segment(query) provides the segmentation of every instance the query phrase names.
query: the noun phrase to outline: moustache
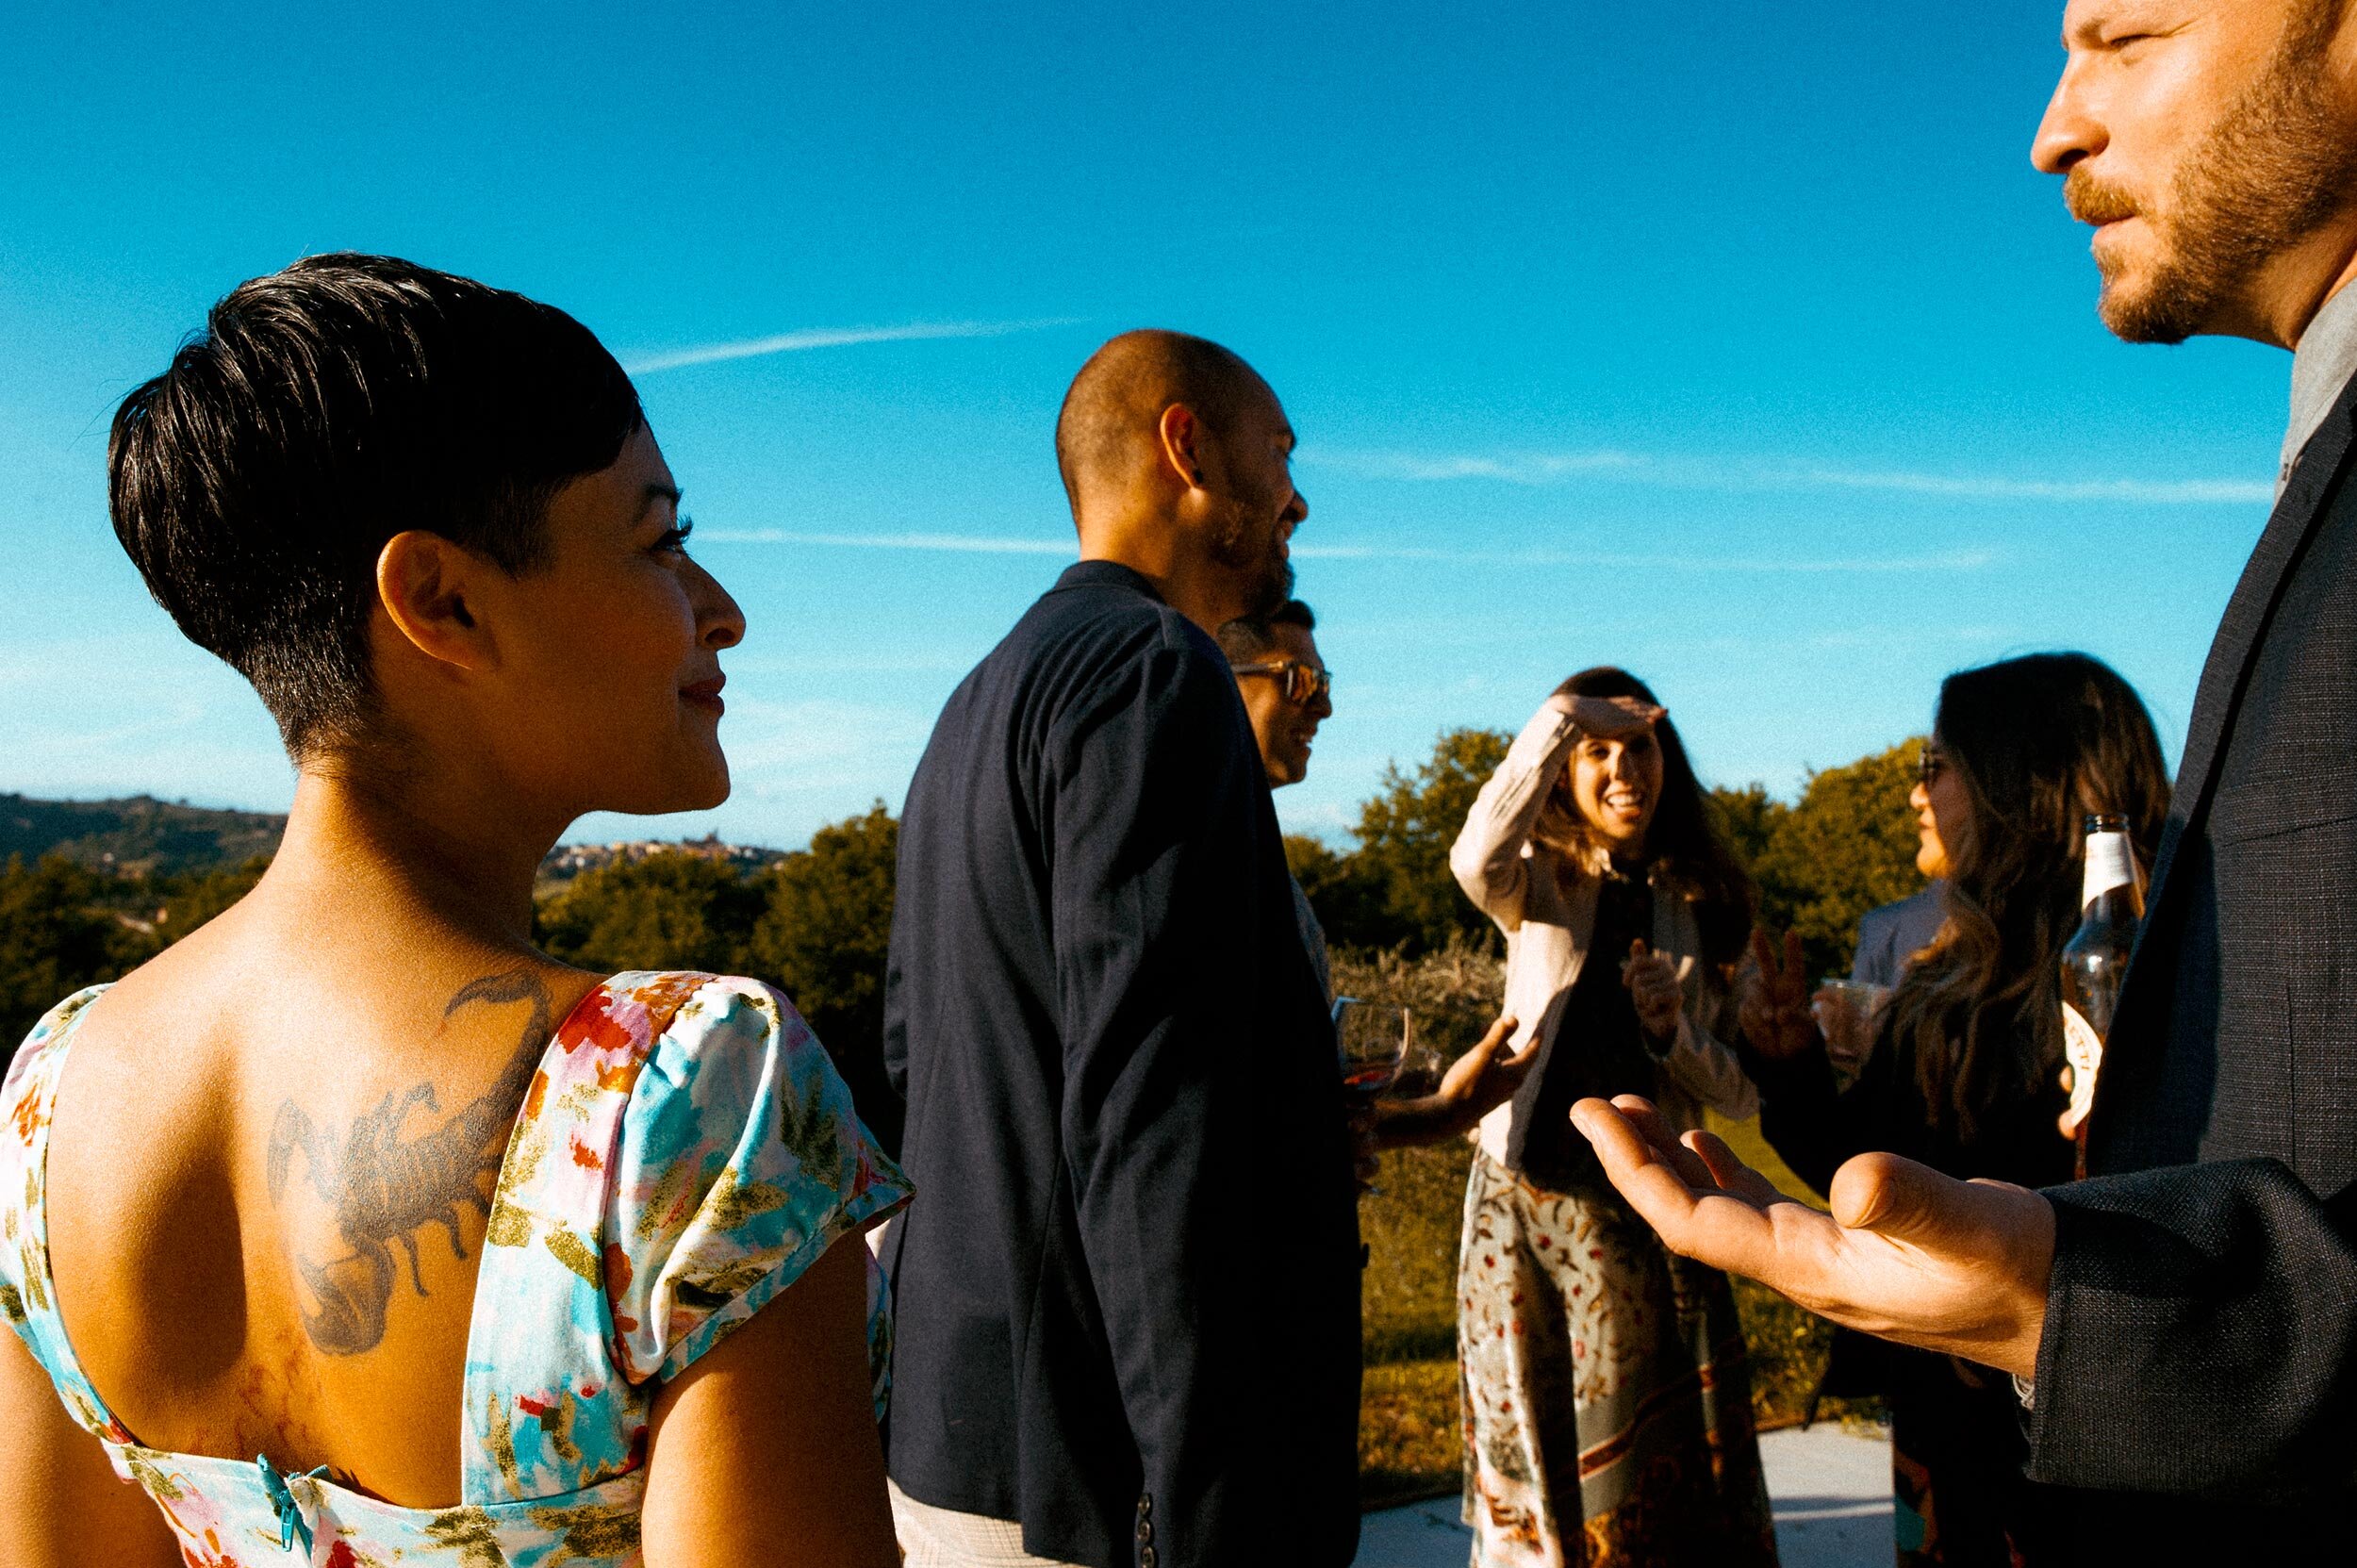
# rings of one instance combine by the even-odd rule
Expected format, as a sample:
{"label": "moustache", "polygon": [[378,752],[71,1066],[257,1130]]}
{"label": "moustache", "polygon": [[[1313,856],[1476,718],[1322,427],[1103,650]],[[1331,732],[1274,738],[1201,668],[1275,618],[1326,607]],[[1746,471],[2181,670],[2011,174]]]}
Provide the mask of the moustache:
{"label": "moustache", "polygon": [[2071,170],[2064,180],[2064,199],[2075,221],[2091,225],[2100,225],[2137,216],[2140,210],[2134,199],[2120,187],[2105,184],[2082,166]]}

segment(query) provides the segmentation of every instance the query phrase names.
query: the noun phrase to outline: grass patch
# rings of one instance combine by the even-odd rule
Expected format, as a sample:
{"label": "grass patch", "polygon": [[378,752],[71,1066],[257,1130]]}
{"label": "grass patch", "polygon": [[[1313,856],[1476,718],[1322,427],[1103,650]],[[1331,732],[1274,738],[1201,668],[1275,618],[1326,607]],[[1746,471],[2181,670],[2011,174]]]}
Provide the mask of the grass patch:
{"label": "grass patch", "polygon": [[1456,1493],[1460,1485],[1462,1445],[1459,1413],[1458,1368],[1453,1352],[1448,1358],[1369,1365],[1364,1376],[1360,1435],[1360,1489],[1362,1508],[1377,1509]]}

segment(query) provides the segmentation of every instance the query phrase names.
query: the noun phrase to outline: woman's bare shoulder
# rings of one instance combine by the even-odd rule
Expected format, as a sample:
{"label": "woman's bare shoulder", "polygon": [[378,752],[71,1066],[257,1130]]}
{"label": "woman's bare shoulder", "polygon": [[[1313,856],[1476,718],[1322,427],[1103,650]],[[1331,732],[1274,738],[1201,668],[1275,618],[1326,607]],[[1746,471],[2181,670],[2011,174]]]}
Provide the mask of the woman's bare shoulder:
{"label": "woman's bare shoulder", "polygon": [[[59,1081],[50,1152],[52,1255],[91,1378],[144,1444],[225,1456],[267,1451],[302,1469],[323,1461],[380,1495],[419,1507],[455,1497],[458,1411],[430,1393],[457,1386],[471,1313],[475,1264],[506,1139],[556,1028],[600,978],[542,960],[351,926],[297,941],[284,922],[230,912],[130,975],[88,1008]],[[163,1280],[206,1282],[196,1300],[168,1300]]]}

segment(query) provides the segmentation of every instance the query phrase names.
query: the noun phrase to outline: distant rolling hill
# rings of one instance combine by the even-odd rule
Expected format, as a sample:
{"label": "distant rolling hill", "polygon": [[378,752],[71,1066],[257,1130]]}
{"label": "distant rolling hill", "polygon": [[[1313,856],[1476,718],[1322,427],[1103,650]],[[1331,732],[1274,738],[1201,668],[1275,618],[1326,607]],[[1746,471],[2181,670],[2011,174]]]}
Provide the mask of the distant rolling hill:
{"label": "distant rolling hill", "polygon": [[135,876],[175,874],[234,865],[275,851],[286,824],[284,816],[197,807],[141,796],[109,801],[47,801],[0,792],[0,863],[19,854],[29,861],[56,851],[88,867]]}

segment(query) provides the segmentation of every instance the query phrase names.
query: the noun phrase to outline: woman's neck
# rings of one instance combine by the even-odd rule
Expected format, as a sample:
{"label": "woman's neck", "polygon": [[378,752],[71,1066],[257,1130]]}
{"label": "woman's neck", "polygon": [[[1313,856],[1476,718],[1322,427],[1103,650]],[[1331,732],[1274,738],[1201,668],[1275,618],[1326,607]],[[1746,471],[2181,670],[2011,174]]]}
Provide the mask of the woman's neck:
{"label": "woman's neck", "polygon": [[476,799],[472,790],[401,778],[368,778],[348,762],[303,767],[286,834],[265,882],[297,897],[323,897],[444,929],[454,935],[502,948],[531,947],[532,891],[537,869],[566,823],[534,821],[512,802]]}

